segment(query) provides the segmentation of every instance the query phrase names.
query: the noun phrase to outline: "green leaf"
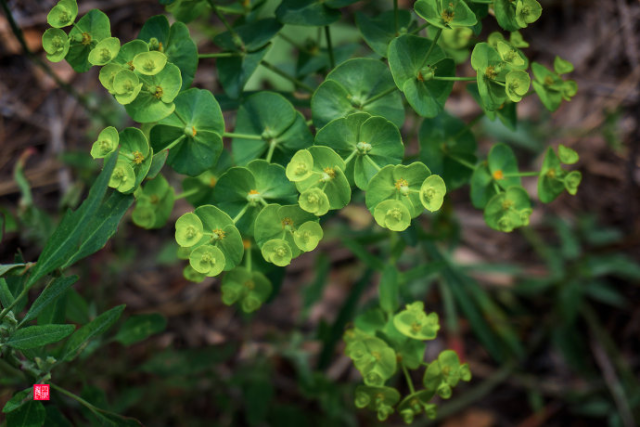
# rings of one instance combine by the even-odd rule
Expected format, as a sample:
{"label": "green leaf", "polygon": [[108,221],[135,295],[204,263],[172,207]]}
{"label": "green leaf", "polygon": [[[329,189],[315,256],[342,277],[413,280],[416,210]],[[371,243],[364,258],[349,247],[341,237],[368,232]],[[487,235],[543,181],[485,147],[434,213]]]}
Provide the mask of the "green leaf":
{"label": "green leaf", "polygon": [[512,186],[522,186],[521,178],[518,176],[511,176],[519,173],[516,156],[508,145],[501,143],[493,145],[488,155],[488,167],[492,178],[501,188],[506,189]]}
{"label": "green leaf", "polygon": [[271,45],[267,45],[257,51],[245,53],[228,57],[221,57],[216,60],[216,65],[218,74],[218,78],[226,94],[233,99],[237,99],[241,97],[245,85],[257,69],[264,58],[269,51]]}
{"label": "green leaf", "polygon": [[155,179],[148,181],[144,187],[139,191],[134,194],[137,200],[136,207],[132,214],[132,218],[135,224],[147,229],[161,228],[165,225],[173,209],[175,198],[174,190],[163,176],[159,175]]}
{"label": "green leaf", "polygon": [[89,63],[96,66],[103,66],[107,64],[117,57],[120,49],[120,40],[115,37],[109,37],[100,41],[90,52],[88,58]]}
{"label": "green leaf", "polygon": [[488,167],[487,162],[483,162],[476,167],[476,168],[473,172],[470,183],[471,188],[470,195],[473,206],[478,209],[483,209],[487,203],[497,192],[493,182],[495,182]]}
{"label": "green leaf", "polygon": [[449,189],[453,190],[460,187],[468,182],[473,170],[455,159],[460,159],[475,166],[476,160],[475,153],[477,148],[477,144],[474,136],[470,129],[466,128],[463,122],[456,117],[445,112],[432,119],[427,118],[422,123],[419,134],[420,150],[420,159],[433,173],[441,176]]}
{"label": "green leaf", "polygon": [[64,217],[45,245],[36,265],[31,272],[26,287],[29,288],[47,274],[58,268],[68,266],[100,249],[115,232],[120,220],[133,200],[132,196],[126,196],[119,193],[113,193],[106,202],[103,202],[109,180],[117,159],[117,155],[113,154],[105,160],[103,170],[94,183],[87,198],[75,212],[68,212]]}
{"label": "green leaf", "polygon": [[2,410],[2,413],[9,413],[19,408],[25,404],[31,401],[31,397],[33,393],[33,389],[34,388],[30,387],[24,390],[20,391],[16,393],[7,401]]}
{"label": "green leaf", "polygon": [[311,176],[301,181],[295,183],[296,187],[302,196],[306,191],[316,187],[326,194],[329,201],[329,209],[341,209],[349,203],[351,196],[351,188],[347,179],[344,173],[345,164],[342,158],[330,148],[319,146],[312,146],[307,151],[312,154],[313,162],[313,168]]}
{"label": "green leaf", "polygon": [[66,292],[68,288],[78,280],[78,276],[61,277],[56,279],[48,285],[33,303],[25,316],[21,321],[20,324],[24,324],[36,318],[40,313],[43,310],[53,303],[62,295]]}
{"label": "green leaf", "polygon": [[17,409],[7,414],[6,420],[8,426],[15,427],[41,427],[44,423],[46,414],[45,409],[42,403],[38,401],[29,401],[21,406]]}
{"label": "green leaf", "polygon": [[190,193],[185,199],[195,207],[209,203],[213,198],[214,189],[222,174],[228,170],[231,166],[231,156],[227,150],[223,150],[219,159],[215,167],[207,170],[201,174],[195,177],[187,177],[182,181],[183,192]]}
{"label": "green leaf", "polygon": [[487,225],[496,230],[506,232],[510,232],[519,227],[528,225],[531,212],[531,204],[527,192],[521,187],[509,187],[506,191],[498,194],[488,201],[484,211],[484,217]]}
{"label": "green leaf", "polygon": [[239,264],[243,257],[244,249],[242,238],[231,217],[227,214],[217,207],[210,205],[204,205],[197,208],[194,212],[202,222],[205,231],[211,235],[203,237],[198,245],[205,244],[215,244],[217,248],[221,250],[224,255],[225,261],[224,271],[229,271]]}
{"label": "green leaf", "polygon": [[114,338],[115,341],[117,341],[126,346],[142,341],[150,336],[161,332],[165,329],[167,322],[166,318],[159,314],[154,313],[152,314],[145,314],[132,316],[123,324]]}
{"label": "green leaf", "polygon": [[402,334],[412,339],[421,340],[434,340],[440,327],[438,315],[434,312],[427,315],[424,310],[424,305],[422,301],[417,301],[407,305],[405,310],[401,311],[393,317],[393,323],[396,329]]}
{"label": "green leaf", "polygon": [[389,313],[395,313],[395,312],[399,306],[398,297],[398,269],[393,265],[386,265],[382,273],[378,289],[379,295],[380,305],[382,309]]}
{"label": "green leaf", "polygon": [[548,147],[543,162],[538,180],[538,195],[541,202],[546,203],[550,203],[564,191],[564,177],[566,172],[562,168],[559,159],[552,147]]}
{"label": "green leaf", "polygon": [[424,209],[419,196],[420,190],[423,183],[426,178],[431,175],[429,170],[423,163],[415,162],[409,165],[384,166],[372,179],[366,193],[366,204],[369,210],[374,210],[379,203],[389,200],[398,200],[407,208],[412,218],[416,217],[422,213]]}
{"label": "green leaf", "polygon": [[66,33],[62,30],[55,28],[50,28],[43,33],[42,40],[42,46],[47,55],[47,59],[52,62],[59,62],[63,60],[69,51],[70,41]]}
{"label": "green leaf", "polygon": [[277,204],[270,204],[260,212],[255,221],[255,239],[257,244],[261,247],[268,241],[275,239],[282,239],[288,244],[291,250],[291,258],[295,258],[303,252],[296,243],[294,233],[304,224],[308,222],[317,222],[317,217],[313,214],[305,211],[297,205],[291,205],[281,206]]}
{"label": "green leaf", "polygon": [[570,62],[561,58],[557,55],[554,60],[554,71],[558,74],[565,74],[570,73],[574,71],[574,65]]}
{"label": "green leaf", "polygon": [[119,305],[103,313],[73,333],[62,350],[60,359],[67,361],[71,361],[84,349],[91,339],[106,332],[119,318],[124,310],[125,305]]}
{"label": "green leaf", "polygon": [[76,0],[60,0],[50,11],[47,16],[47,23],[55,29],[62,28],[73,24],[78,14],[78,8]]}
{"label": "green leaf", "polygon": [[137,38],[143,40],[150,44],[151,50],[157,50],[163,53],[167,56],[169,62],[175,65],[179,68],[182,79],[181,91],[188,89],[192,82],[198,65],[198,54],[195,42],[191,39],[188,28],[183,22],[177,22],[170,26],[166,16],[162,15],[157,15],[147,20],[143,26]]}
{"label": "green leaf", "polygon": [[126,112],[133,120],[142,123],[148,123],[160,121],[173,113],[175,106],[173,102],[180,90],[182,85],[182,80],[179,68],[171,63],[167,63],[165,67],[157,74],[150,76],[140,75],[139,77],[143,84],[143,88],[134,101],[125,105]]}
{"label": "green leaf", "polygon": [[36,326],[30,326],[19,329],[11,335],[4,344],[19,350],[26,350],[41,347],[48,344],[57,342],[65,338],[75,330],[75,325],[38,325]]}
{"label": "green leaf", "polygon": [[572,149],[560,144],[558,148],[558,155],[561,162],[565,164],[574,164],[578,162],[579,158],[577,152]]}
{"label": "green leaf", "polygon": [[154,152],[159,152],[169,148],[167,163],[177,172],[191,176],[196,176],[215,166],[223,150],[222,140],[221,136],[224,131],[224,121],[220,107],[213,95],[210,91],[194,88],[183,92],[175,98],[175,113],[165,119],[151,129],[150,138]]}
{"label": "green leaf", "polygon": [[106,14],[96,9],[91,10],[76,23],[69,33],[69,37],[71,41],[69,51],[65,58],[75,71],[80,73],[88,71],[92,66],[88,59],[91,51],[101,40],[111,37],[110,22]]}
{"label": "green leaf", "polygon": [[352,160],[347,166],[346,175],[352,181],[362,190],[366,189],[372,177],[377,173],[378,169],[373,164],[383,167],[389,164],[399,164],[402,160],[404,153],[404,148],[399,130],[393,123],[381,117],[376,117],[366,113],[355,113],[343,118],[335,119],[317,132],[314,144],[331,147],[345,159]]}
{"label": "green leaf", "polygon": [[510,67],[504,63],[501,57],[496,49],[486,43],[478,43],[474,48],[471,58],[471,65],[477,73],[478,92],[482,101],[482,105],[485,110],[494,111],[500,109],[507,98],[504,84],[506,80],[506,75],[510,71]]}
{"label": "green leaf", "polygon": [[376,116],[381,116],[392,122],[398,127],[402,126],[405,116],[400,94],[393,90],[395,86],[391,73],[385,64],[377,60],[365,58],[358,58],[345,61],[329,73],[325,81],[318,87],[311,100],[311,105],[314,123],[317,128],[323,127],[332,120],[343,117],[356,112],[364,111]]}
{"label": "green leaf", "polygon": [[313,137],[305,122],[304,117],[296,111],[291,103],[281,95],[265,91],[249,96],[238,111],[234,133],[250,135],[257,137],[253,139],[234,137],[232,141],[232,148],[233,156],[237,164],[244,165],[253,160],[261,157],[269,151],[273,150],[272,160],[286,165],[297,150],[303,149],[311,145],[313,141]]}
{"label": "green leaf", "polygon": [[223,280],[221,288],[222,292],[222,299],[225,304],[230,305],[235,303],[239,303],[243,311],[249,313],[258,309],[267,299],[271,293],[272,288],[270,282],[262,273],[256,272],[251,272],[241,266],[226,274]]}
{"label": "green leaf", "polygon": [[365,41],[375,53],[386,58],[389,45],[394,38],[411,30],[416,25],[411,25],[411,13],[406,10],[398,10],[398,35],[396,31],[394,11],[390,10],[382,13],[376,17],[370,18],[360,12],[356,12],[356,23]]}
{"label": "green leaf", "polygon": [[[213,39],[214,43],[226,51],[235,51],[239,52],[244,51],[252,52],[258,50],[267,45],[272,38],[282,29],[282,24],[278,22],[275,18],[265,18],[246,24],[234,27],[234,32],[242,40],[242,45],[238,46],[234,41],[232,34],[228,31],[219,34]],[[241,48],[243,44],[244,49]]]}
{"label": "green leaf", "polygon": [[340,11],[326,6],[327,2],[322,2],[318,0],[284,0],[276,10],[276,15],[279,21],[285,24],[293,25],[312,26],[324,26],[329,25],[337,21],[341,16]]}
{"label": "green leaf", "polygon": [[15,302],[15,298],[13,294],[9,288],[7,283],[4,278],[0,278],[0,302],[3,307],[9,307]]}

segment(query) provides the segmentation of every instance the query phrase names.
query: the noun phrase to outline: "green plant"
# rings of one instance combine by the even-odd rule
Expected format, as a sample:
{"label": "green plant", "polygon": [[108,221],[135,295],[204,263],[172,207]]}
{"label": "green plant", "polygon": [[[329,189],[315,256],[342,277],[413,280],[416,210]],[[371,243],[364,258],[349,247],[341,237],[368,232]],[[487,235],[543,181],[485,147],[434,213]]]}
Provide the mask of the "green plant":
{"label": "green plant", "polygon": [[[425,314],[423,301],[410,302],[400,311],[404,277],[396,263],[413,235],[419,234],[419,215],[440,210],[449,192],[470,182],[473,206],[483,210],[487,226],[505,233],[527,225],[533,208],[521,177],[538,177],[538,198],[547,204],[565,190],[574,195],[582,175],[561,167],[578,161],[577,153],[567,147],[549,148],[540,171],[520,172],[515,155],[507,144],[495,144],[484,161],[478,161],[472,127],[444,110],[455,82],[463,82],[486,116],[514,129],[517,124],[517,103],[534,92],[551,112],[577,92],[576,83],[561,77],[574,67],[557,57],[552,71],[528,60],[522,49],[528,46],[518,31],[536,21],[543,10],[536,0],[418,0],[413,9],[425,24],[394,1],[393,9],[373,18],[358,13],[356,20],[360,34],[373,53],[359,59],[340,54],[331,41],[331,25],[342,16],[341,9],[357,1],[284,0],[273,10],[263,1],[221,2],[198,0],[162,1],[178,21],[171,25],[165,16],[148,18],[137,39],[124,43],[112,35],[108,16],[94,9],[76,21],[78,10],[75,0],[61,0],[46,17],[52,27],[43,34],[43,46],[50,61],[66,61],[79,73],[99,65],[99,82],[141,127],[118,130],[110,126],[100,132],[90,152],[95,159],[104,159],[103,171],[80,209],[67,215],[51,237],[34,267],[21,262],[3,271],[8,280],[3,280],[3,354],[16,365],[32,363],[36,356],[27,350],[63,340],[74,329],[68,325],[24,326],[36,315],[15,319],[28,290],[48,275],[58,276],[76,262],[101,248],[135,199],[133,222],[146,229],[165,227],[176,199],[185,198],[195,209],[176,220],[175,235],[180,257],[188,261],[183,275],[194,282],[224,274],[221,286],[224,304],[237,304],[245,313],[253,312],[269,299],[273,286],[270,275],[303,253],[315,250],[323,237],[325,220],[355,200],[363,201],[377,224],[390,232],[392,242],[387,260],[371,262],[380,271],[379,306],[355,317],[354,326],[345,332],[346,352],[361,373],[365,384],[356,390],[356,406],[374,410],[382,420],[396,410],[408,424],[420,413],[435,417],[434,395],[449,399],[452,387],[472,377],[468,368],[451,349],[442,352],[435,361],[424,365],[425,341],[435,338],[439,325],[436,313]],[[290,40],[300,53],[294,76],[264,60],[273,39],[283,33],[284,25],[324,27],[324,42],[311,39],[305,47]],[[212,39],[222,52],[199,53],[186,24],[209,10],[226,27]],[[300,100],[288,93],[244,91],[249,78],[261,65],[290,81],[296,91],[309,93]],[[114,309],[75,332],[56,354],[69,362],[86,340],[110,327],[123,309]],[[200,60],[214,58],[224,96],[190,87]],[[424,119],[419,133],[420,155],[406,156],[402,130],[407,115]],[[509,39],[496,31],[480,42],[482,23],[491,9]],[[162,171],[167,166],[183,176],[183,192],[177,195]],[[404,397],[386,382],[402,370],[410,393]],[[237,111],[233,132],[227,132],[219,100]],[[31,372],[38,381],[49,381],[53,361]],[[475,76],[458,77],[455,68],[469,57]],[[409,371],[425,367],[421,389],[416,391]],[[22,394],[6,412],[27,411]],[[310,109],[310,121],[293,104]],[[231,139],[231,153],[224,148],[223,138]],[[29,347],[15,345],[16,339],[29,342]],[[106,417],[105,412],[90,408],[95,415]],[[101,326],[90,326],[100,318]]]}

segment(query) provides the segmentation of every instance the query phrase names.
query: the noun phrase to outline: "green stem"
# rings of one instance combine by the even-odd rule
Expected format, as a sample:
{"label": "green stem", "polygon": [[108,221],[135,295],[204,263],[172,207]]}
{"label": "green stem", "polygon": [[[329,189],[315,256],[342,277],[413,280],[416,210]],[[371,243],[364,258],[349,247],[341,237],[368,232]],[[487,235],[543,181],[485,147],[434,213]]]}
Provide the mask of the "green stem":
{"label": "green stem", "polygon": [[288,80],[294,84],[294,85],[303,89],[312,94],[315,90],[310,86],[290,75],[264,60],[261,60],[260,64],[271,71]]}
{"label": "green stem", "polygon": [[421,66],[418,68],[422,69],[426,63],[437,43],[443,31],[440,27],[437,31],[434,39],[422,62]]}
{"label": "green stem", "polygon": [[394,10],[394,16],[395,32],[396,38],[399,34],[398,33],[399,28],[398,5],[398,0],[394,0],[393,2]]}
{"label": "green stem", "polygon": [[272,141],[269,143],[269,147],[268,152],[266,157],[266,161],[270,163],[276,147],[277,145],[278,144],[274,141]]}
{"label": "green stem", "polygon": [[366,106],[391,93],[396,91],[398,87],[394,86],[386,90],[382,92],[381,92],[374,96],[366,100],[361,106],[362,107]]}
{"label": "green stem", "polygon": [[478,77],[453,77],[439,76],[435,76],[431,78],[433,79],[431,80],[448,81],[469,81],[467,82],[476,81]]}
{"label": "green stem", "polygon": [[540,175],[540,173],[536,171],[532,171],[530,172],[524,172],[508,174],[503,174],[503,177],[507,178],[510,177],[531,177],[536,176],[536,177]]}
{"label": "green stem", "polygon": [[230,132],[224,132],[222,137],[233,138],[237,138],[253,140],[263,140],[262,136],[257,135],[247,134],[234,133]]}
{"label": "green stem", "polygon": [[186,138],[186,135],[183,135],[174,141],[166,147],[163,149],[168,151],[173,148],[180,143]]}
{"label": "green stem", "polygon": [[309,127],[313,125],[313,121],[314,120],[310,119],[306,121],[306,126]]}
{"label": "green stem", "polygon": [[381,169],[373,159],[371,159],[371,157],[367,155],[364,156],[377,171],[380,171]]}
{"label": "green stem", "polygon": [[309,50],[300,45],[296,42],[281,32],[280,31],[277,35],[290,44],[298,50],[306,53],[310,53]]}
{"label": "green stem", "polygon": [[188,197],[193,195],[196,194],[202,190],[199,188],[195,187],[190,190],[186,191],[174,196],[174,200],[176,200]]}
{"label": "green stem", "polygon": [[325,29],[325,35],[327,43],[327,47],[329,55],[331,69],[335,68],[335,61],[333,49],[330,32],[329,26],[328,25],[324,27]]}
{"label": "green stem", "polygon": [[459,325],[454,299],[451,290],[442,277],[438,282],[439,288],[444,304],[444,308],[447,328],[449,333],[455,336],[458,336],[460,332]]}
{"label": "green stem", "polygon": [[200,59],[215,58],[225,58],[230,57],[241,56],[241,54],[236,52],[222,52],[220,53],[214,53],[198,54],[198,58]]}
{"label": "green stem", "polygon": [[252,256],[251,249],[250,247],[246,249],[245,250],[245,266],[248,271],[251,272],[252,268]]}
{"label": "green stem", "polygon": [[21,299],[27,295],[29,289],[25,287],[22,291],[15,299],[10,305],[3,309],[0,313],[0,321],[16,306]]}
{"label": "green stem", "polygon": [[99,416],[98,412],[104,412],[101,409],[96,407],[90,403],[80,397],[53,383],[50,383],[50,386],[54,389],[68,397],[80,403],[89,409],[90,411]]}
{"label": "green stem", "polygon": [[231,26],[228,22],[225,17],[218,9],[216,5],[214,0],[207,0],[209,4],[213,11],[216,15],[221,21],[225,27],[233,37],[234,39],[241,40],[241,39],[235,30]]}
{"label": "green stem", "polygon": [[65,82],[51,69],[49,65],[31,51],[27,44],[22,31],[15,21],[6,0],[0,0],[1,4],[14,35],[20,44],[24,52],[29,58],[33,62],[55,81],[57,85],[75,99],[76,99],[81,106],[92,115],[99,117],[106,123],[110,122],[112,118],[108,116],[102,109],[92,107],[84,96],[77,92],[74,87]]}
{"label": "green stem", "polygon": [[414,394],[415,392],[414,384],[404,363],[401,363],[402,369],[404,373],[410,392],[410,394]]}
{"label": "green stem", "polygon": [[448,157],[457,162],[470,169],[475,170],[476,168],[476,166],[465,160],[457,157],[457,156],[451,154],[447,154]]}
{"label": "green stem", "polygon": [[243,208],[233,219],[234,224],[238,222],[246,212],[249,206],[250,206],[248,202]]}
{"label": "green stem", "polygon": [[414,30],[409,33],[412,35],[413,35],[417,34],[424,29],[429,26],[429,23],[424,23],[424,24],[420,26]]}
{"label": "green stem", "polygon": [[344,161],[345,161],[345,165],[347,164],[357,155],[358,151],[356,148]]}
{"label": "green stem", "polygon": [[482,112],[475,117],[463,128],[453,137],[453,141],[457,141],[465,132],[470,131],[473,126],[484,117],[485,114],[483,110]]}
{"label": "green stem", "polygon": [[494,190],[495,190],[497,194],[500,194],[501,193],[499,185],[495,182],[493,182]]}

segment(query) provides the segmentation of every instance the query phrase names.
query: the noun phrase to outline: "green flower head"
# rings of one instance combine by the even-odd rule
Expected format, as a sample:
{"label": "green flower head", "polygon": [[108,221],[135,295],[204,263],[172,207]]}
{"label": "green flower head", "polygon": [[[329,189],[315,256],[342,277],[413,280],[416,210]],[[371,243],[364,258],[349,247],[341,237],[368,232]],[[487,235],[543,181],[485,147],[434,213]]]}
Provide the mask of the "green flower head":
{"label": "green flower head", "polygon": [[189,258],[190,265],[198,272],[204,274],[209,277],[213,277],[216,276],[222,272],[225,266],[226,260],[222,251],[214,245],[202,245],[192,251]]}
{"label": "green flower head", "polygon": [[580,183],[582,178],[582,174],[578,171],[573,171],[565,176],[564,180],[564,184],[565,188],[569,194],[574,195],[577,193],[578,187]]}
{"label": "green flower head", "polygon": [[519,52],[506,42],[499,40],[496,44],[496,48],[499,54],[503,61],[515,68],[519,68],[525,66],[526,62],[519,53]]}
{"label": "green flower head", "polygon": [[293,182],[297,182],[302,181],[310,177],[313,171],[313,167],[314,163],[313,158],[310,152],[306,150],[299,150],[293,157],[286,168],[286,175],[289,180]]}
{"label": "green flower head", "polygon": [[178,244],[182,247],[188,248],[193,246],[199,242],[204,235],[203,232],[203,225],[201,220],[195,213],[191,212],[183,215],[177,220],[175,238]]}
{"label": "green flower head", "polygon": [[522,28],[526,28],[530,24],[538,20],[542,13],[542,8],[540,4],[535,0],[517,0],[516,7],[516,12],[515,19],[518,25]]}
{"label": "green flower head", "polygon": [[402,231],[408,228],[411,222],[411,216],[409,211],[403,203],[397,200],[386,200],[377,205],[374,210],[374,218],[379,225],[385,228],[387,228],[393,231]]}
{"label": "green flower head", "polygon": [[120,40],[115,37],[110,37],[102,40],[92,49],[88,56],[88,60],[92,65],[103,66],[112,61],[118,54],[120,50]]}
{"label": "green flower head", "polygon": [[221,287],[222,293],[222,300],[227,305],[231,305],[235,303],[239,303],[242,310],[247,313],[257,310],[268,297],[271,292],[271,284],[267,278],[261,273],[257,272],[252,272],[242,267],[237,267],[225,276]]}
{"label": "green flower head", "polygon": [[183,277],[188,280],[192,282],[198,283],[203,281],[205,279],[206,275],[203,274],[196,271],[191,265],[187,265],[183,270]]}
{"label": "green flower head", "polygon": [[143,52],[136,55],[133,59],[132,63],[136,71],[144,75],[152,76],[157,74],[163,70],[167,62],[167,56],[159,51],[151,51],[149,52]]}
{"label": "green flower head", "polygon": [[289,265],[292,258],[292,253],[291,248],[285,240],[279,239],[273,239],[266,242],[261,248],[262,254],[265,260],[281,267]]}
{"label": "green flower head", "polygon": [[410,338],[421,340],[427,340],[434,339],[440,327],[438,315],[435,313],[426,314],[424,310],[424,304],[418,301],[406,306],[406,309],[395,315],[393,321],[394,325],[399,332]]}
{"label": "green flower head", "polygon": [[126,193],[134,188],[136,179],[135,171],[129,163],[128,161],[122,159],[118,159],[108,185],[113,188],[122,193]]}
{"label": "green flower head", "polygon": [[432,212],[437,211],[442,205],[446,191],[446,186],[444,180],[438,175],[430,175],[423,183],[420,190],[420,198],[421,202],[426,209]]}
{"label": "green flower head", "polygon": [[506,80],[505,85],[506,93],[510,100],[514,102],[519,102],[522,98],[528,92],[531,82],[530,76],[527,72],[518,70],[513,70],[506,75]]}
{"label": "green flower head", "polygon": [[113,86],[116,75],[126,67],[121,66],[123,65],[116,64],[112,62],[104,66],[100,69],[99,78],[101,83],[111,94],[115,94]]}
{"label": "green flower head", "polygon": [[143,206],[137,205],[132,214],[132,219],[135,224],[140,227],[150,229],[148,228],[152,228],[156,220],[155,209],[151,206]]}
{"label": "green flower head", "polygon": [[142,88],[143,84],[139,82],[139,79],[135,72],[125,69],[123,69],[117,73],[113,81],[113,90],[115,93],[115,97],[118,102],[123,105],[129,104],[136,99]]}
{"label": "green flower head", "polygon": [[316,248],[323,236],[323,231],[321,226],[316,221],[308,221],[301,225],[293,234],[295,244],[304,252],[308,252],[313,250]]}
{"label": "green flower head", "polygon": [[62,30],[55,28],[50,28],[43,33],[42,42],[43,48],[47,55],[47,59],[53,62],[59,62],[63,60],[69,51],[70,41],[66,33]]}
{"label": "green flower head", "polygon": [[50,11],[47,16],[47,21],[49,25],[55,28],[62,28],[73,24],[78,14],[78,7],[75,0],[60,0]]}
{"label": "green flower head", "polygon": [[573,164],[578,163],[579,157],[576,151],[561,144],[558,148],[558,156],[561,162],[565,164]]}
{"label": "green flower head", "polygon": [[113,152],[117,149],[119,142],[119,134],[115,127],[110,126],[102,130],[99,135],[97,141],[95,141],[90,152],[91,156],[95,159],[101,158],[105,158],[109,154]]}
{"label": "green flower head", "polygon": [[302,193],[299,198],[299,204],[302,209],[310,213],[312,213],[318,216],[322,216],[328,212],[330,205],[327,195],[319,188],[315,187],[307,190]]}

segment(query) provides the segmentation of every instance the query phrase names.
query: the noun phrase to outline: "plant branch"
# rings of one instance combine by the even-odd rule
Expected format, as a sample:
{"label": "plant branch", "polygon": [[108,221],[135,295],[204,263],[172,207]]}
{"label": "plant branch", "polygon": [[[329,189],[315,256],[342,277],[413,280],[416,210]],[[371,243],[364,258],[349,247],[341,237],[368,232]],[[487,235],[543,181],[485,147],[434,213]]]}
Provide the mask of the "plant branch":
{"label": "plant branch", "polygon": [[328,25],[324,27],[325,29],[325,34],[329,56],[331,69],[335,68],[335,60],[332,43],[329,26]]}
{"label": "plant branch", "polygon": [[422,69],[426,63],[437,43],[441,35],[443,30],[439,28],[431,45],[425,56],[421,65],[419,68]]}
{"label": "plant branch", "polygon": [[259,63],[266,68],[272,71],[282,77],[288,80],[298,87],[303,89],[312,94],[315,90],[310,86],[297,79],[264,60]]}
{"label": "plant branch", "polygon": [[394,86],[382,92],[381,92],[374,96],[368,99],[363,103],[361,107],[368,105],[389,94],[396,91],[398,87]]}

